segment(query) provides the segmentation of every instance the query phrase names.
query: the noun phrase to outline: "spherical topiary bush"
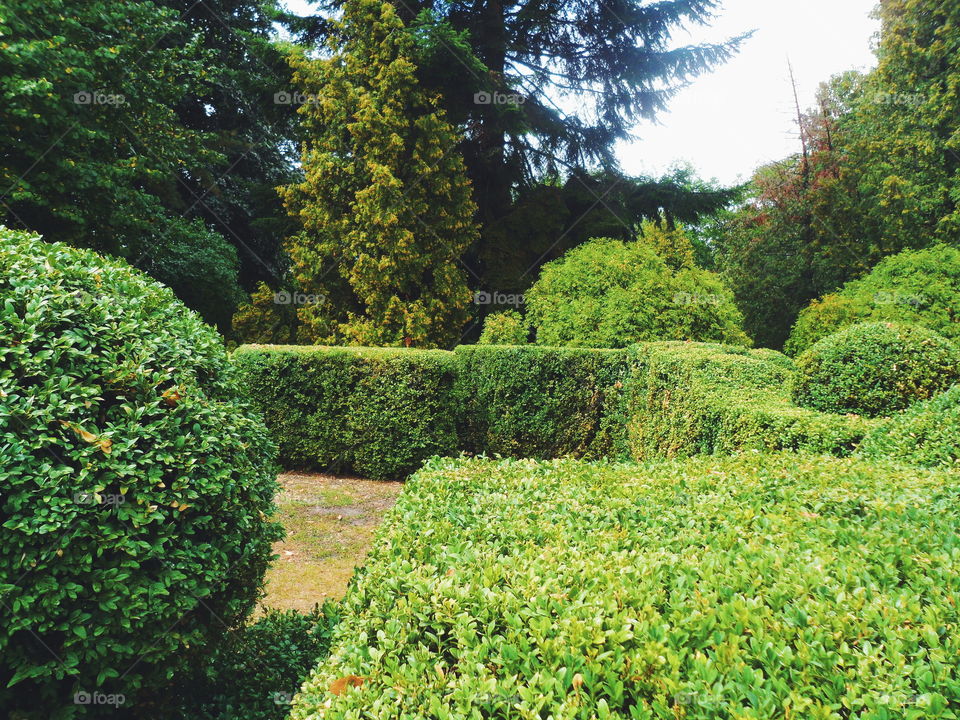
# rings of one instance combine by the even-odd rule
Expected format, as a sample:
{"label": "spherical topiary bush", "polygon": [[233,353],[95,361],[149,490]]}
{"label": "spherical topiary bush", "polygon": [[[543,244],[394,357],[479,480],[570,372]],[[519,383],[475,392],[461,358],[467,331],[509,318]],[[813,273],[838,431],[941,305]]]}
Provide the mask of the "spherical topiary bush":
{"label": "spherical topiary bush", "polygon": [[919,403],[898,414],[878,427],[865,438],[858,449],[858,455],[872,459],[891,458],[924,467],[960,468],[960,384],[930,400]]}
{"label": "spherical topiary bush", "polygon": [[244,401],[231,364],[218,335],[160,285],[117,261],[0,228],[0,667],[0,708],[24,718],[100,717],[130,709],[148,689],[159,687],[192,649],[242,622],[256,601],[279,526],[270,520],[275,489],[274,450],[260,421]]}
{"label": "spherical topiary bush", "polygon": [[545,265],[537,281],[526,294],[527,318],[536,330],[536,343],[542,345],[605,348],[622,348],[638,342],[661,340],[688,340],[750,345],[742,326],[743,318],[736,306],[731,292],[716,274],[683,262],[683,257],[665,257],[645,239],[629,242],[602,238],[591,240],[569,251],[562,257]]}
{"label": "spherical topiary bush", "polygon": [[851,326],[820,341],[798,358],[792,399],[799,405],[822,411],[880,416],[895,412],[946,390],[960,379],[960,348],[945,338],[926,328],[888,323],[865,323]]}

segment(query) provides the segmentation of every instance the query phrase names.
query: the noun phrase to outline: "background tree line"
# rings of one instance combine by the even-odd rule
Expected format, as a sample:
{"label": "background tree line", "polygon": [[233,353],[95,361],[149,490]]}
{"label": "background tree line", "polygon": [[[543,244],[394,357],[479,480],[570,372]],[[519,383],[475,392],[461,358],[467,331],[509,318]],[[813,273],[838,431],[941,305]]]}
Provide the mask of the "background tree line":
{"label": "background tree line", "polygon": [[[886,0],[878,10],[882,19],[877,68],[869,74],[845,73],[823,84],[815,107],[799,115],[801,152],[757,171],[747,189],[717,187],[681,170],[659,179],[628,177],[612,152],[640,118],[655,118],[681,85],[730,58],[747,36],[718,45],[676,47],[669,38],[680,28],[708,21],[719,4],[711,0],[669,0],[651,5],[635,0],[412,2],[397,0],[330,0],[315,17],[294,17],[273,0],[120,0],[113,2],[2,0],[0,4],[0,211],[3,223],[122,257],[169,285],[206,319],[241,340],[443,345],[478,336],[484,307],[470,303],[472,291],[526,292],[544,265],[595,236],[631,242],[645,220],[689,227],[698,266],[722,272],[745,318],[747,332],[758,345],[781,347],[801,309],[899,250],[958,240],[958,9],[929,0]],[[306,305],[277,303],[277,295],[314,298]]]}

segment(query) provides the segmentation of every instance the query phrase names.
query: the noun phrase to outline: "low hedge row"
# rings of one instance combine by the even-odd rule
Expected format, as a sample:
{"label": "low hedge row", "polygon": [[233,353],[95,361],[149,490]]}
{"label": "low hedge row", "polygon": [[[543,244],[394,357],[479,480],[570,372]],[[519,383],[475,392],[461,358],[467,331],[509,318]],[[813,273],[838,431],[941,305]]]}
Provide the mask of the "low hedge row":
{"label": "low hedge row", "polygon": [[402,478],[417,469],[427,457],[468,452],[549,458],[563,456],[596,458],[624,451],[623,422],[616,417],[626,365],[623,351],[491,346],[461,346],[456,351],[247,345],[236,350],[235,358],[245,375],[252,398],[259,405],[278,444],[284,466],[355,472],[376,479]]}
{"label": "low hedge row", "polygon": [[634,346],[630,351],[630,369],[626,395],[627,433],[631,456],[636,459],[730,453],[747,450],[775,450],[788,449],[827,453],[842,456],[850,454],[877,422],[858,416],[823,413],[794,406],[790,399],[790,387],[795,373],[790,360],[781,354],[766,350],[750,350],[723,345],[669,342]]}
{"label": "low hedge row", "polygon": [[625,350],[599,350],[529,346],[462,346],[453,351],[264,346],[244,346],[235,353],[254,399],[264,412],[286,467],[356,472],[375,479],[401,478],[416,470],[428,456],[466,453],[547,459],[559,457],[629,459],[787,449],[847,456],[879,422],[859,416],[824,413],[795,406],[789,397],[795,371],[792,361],[780,353],[712,344],[669,342],[638,345]]}
{"label": "low hedge row", "polygon": [[374,479],[401,478],[416,470],[428,456],[456,454],[458,447],[454,408],[455,359],[453,353],[437,350],[247,345],[233,354],[245,377],[251,397],[259,407],[280,449],[281,464],[289,468],[319,468],[331,472],[355,472]]}
{"label": "low hedge row", "polygon": [[923,470],[856,460],[781,453],[629,465],[592,464],[575,461],[434,460],[413,477],[380,531],[372,553],[346,595],[331,651],[295,699],[292,720],[399,720],[403,718],[650,718],[702,720],[721,718],[953,718],[960,703],[960,572],[960,473]]}
{"label": "low hedge row", "polygon": [[474,346],[457,347],[457,414],[461,448],[470,453],[546,459],[564,456],[595,458],[615,456],[624,452],[624,428],[620,405],[627,366],[625,351],[555,348],[528,346]]}

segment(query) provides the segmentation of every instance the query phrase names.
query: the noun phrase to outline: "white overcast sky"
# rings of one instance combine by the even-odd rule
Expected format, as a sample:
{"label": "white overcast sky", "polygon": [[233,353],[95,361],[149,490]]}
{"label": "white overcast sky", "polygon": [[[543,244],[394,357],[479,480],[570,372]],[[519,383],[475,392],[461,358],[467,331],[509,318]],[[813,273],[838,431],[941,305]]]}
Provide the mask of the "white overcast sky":
{"label": "white overcast sky", "polygon": [[[879,23],[870,16],[877,0],[726,0],[710,27],[694,27],[676,34],[677,44],[721,40],[749,30],[756,31],[737,57],[714,72],[699,78],[674,98],[668,112],[660,116],[659,124],[641,123],[636,129],[639,140],[618,146],[617,153],[625,170],[631,174],[660,175],[678,163],[692,165],[701,177],[729,183],[748,179],[756,167],[798,151],[794,104],[787,63],[788,56],[796,76],[802,107],[812,105],[818,84],[847,69],[867,69],[874,64],[872,49]],[[310,6],[307,0],[286,0],[285,5],[295,12],[305,13]]]}

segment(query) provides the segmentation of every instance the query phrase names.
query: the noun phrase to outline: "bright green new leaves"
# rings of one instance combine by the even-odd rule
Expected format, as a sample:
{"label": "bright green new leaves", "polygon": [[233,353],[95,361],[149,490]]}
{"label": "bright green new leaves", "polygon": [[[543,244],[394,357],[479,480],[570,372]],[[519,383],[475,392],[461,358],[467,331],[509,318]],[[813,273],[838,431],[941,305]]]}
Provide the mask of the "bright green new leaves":
{"label": "bright green new leaves", "polygon": [[121,694],[132,704],[138,695],[160,690],[189,653],[221,637],[227,628],[242,624],[259,595],[272,544],[282,532],[269,518],[275,488],[274,448],[259,417],[247,403],[219,335],[177,301],[171,291],[119,262],[0,228],[0,616],[0,707],[42,720],[104,710],[103,706],[74,705],[74,692]]}
{"label": "bright green new leaves", "polygon": [[924,327],[886,323],[865,323],[851,326],[818,342],[797,359],[798,372],[793,387],[792,398],[798,405],[826,412],[863,414],[870,416],[884,416],[906,408],[916,402],[928,399],[960,382],[960,349],[953,342]]}
{"label": "bright green new leaves", "polygon": [[810,455],[747,455],[645,465],[593,465],[570,461],[434,461],[412,479],[384,523],[375,547],[347,595],[332,651],[294,702],[294,720],[506,719],[551,717],[557,720],[637,719],[690,720],[800,718],[807,720],[955,719],[960,696],[960,639],[954,629],[960,621],[960,474]]}
{"label": "bright green new leaves", "polygon": [[870,458],[895,458],[918,466],[956,468],[960,463],[960,385],[928,401],[919,403],[892,418],[866,437],[858,450],[858,454]]}
{"label": "bright green new leaves", "polygon": [[772,350],[754,350],[718,345],[672,342],[641,345],[628,349],[631,367],[626,381],[626,422],[631,456],[636,459],[796,449],[807,452],[847,456],[877,423],[867,418],[824,413],[796,406],[790,400],[790,389],[796,369],[789,358]]}
{"label": "bright green new leaves", "polygon": [[669,259],[658,254],[659,242],[674,237],[666,234],[627,242],[611,239],[595,239],[570,251],[562,258],[544,266],[539,279],[526,295],[528,318],[536,330],[538,345],[621,348],[637,342],[653,340],[700,340],[745,345],[749,342],[742,328],[742,316],[734,304],[732,295],[716,274],[694,267],[691,252],[674,251]]}
{"label": "bright green new leaves", "polygon": [[377,0],[347,1],[331,57],[318,61],[299,54],[292,59],[296,84],[304,94],[301,112],[309,136],[303,151],[304,182],[281,189],[288,208],[304,228],[287,244],[297,282],[302,291],[328,299],[300,309],[301,318],[316,340],[341,344],[439,346],[455,344],[466,321],[470,295],[457,259],[475,237],[474,207],[461,156],[457,152],[458,137],[433,98],[419,88],[413,61],[413,39],[390,4]]}

